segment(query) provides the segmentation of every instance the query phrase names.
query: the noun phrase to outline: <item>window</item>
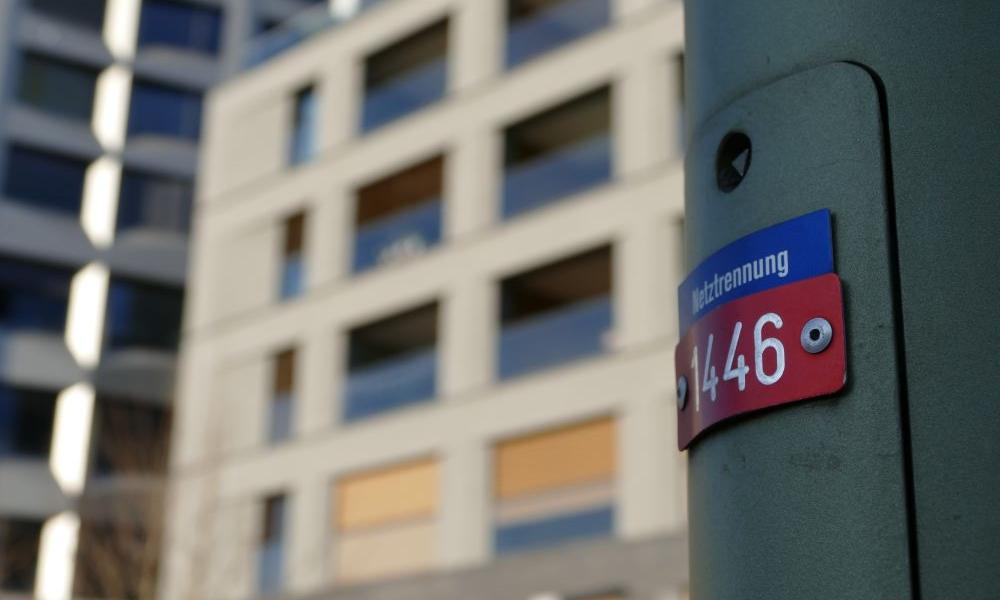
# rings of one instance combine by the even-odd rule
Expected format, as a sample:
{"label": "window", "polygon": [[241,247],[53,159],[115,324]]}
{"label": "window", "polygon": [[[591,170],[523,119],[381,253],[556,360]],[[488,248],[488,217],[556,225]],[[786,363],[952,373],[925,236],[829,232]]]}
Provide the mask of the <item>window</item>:
{"label": "window", "polygon": [[363,106],[361,130],[368,132],[423,108],[439,100],[445,95],[447,86],[447,53],[448,21],[442,21],[366,58],[365,65],[365,95]]}
{"label": "window", "polygon": [[273,360],[273,389],[270,407],[269,432],[269,441],[273,443],[284,441],[291,437],[293,408],[295,395],[295,374],[296,352],[290,349],[277,354]]}
{"label": "window", "polygon": [[57,392],[45,391],[0,384],[0,457],[12,456],[43,459],[48,457],[50,449]]}
{"label": "window", "polygon": [[97,70],[44,56],[29,53],[24,55],[21,67],[18,89],[18,101],[23,104],[51,114],[89,123],[93,106],[97,74]]}
{"label": "window", "polygon": [[263,503],[261,533],[261,538],[258,550],[258,592],[264,595],[271,595],[280,592],[284,586],[284,546],[286,522],[286,495],[280,494],[266,498]]}
{"label": "window", "polygon": [[118,232],[133,231],[156,231],[166,233],[187,234],[190,225],[193,197],[193,186],[190,180],[126,168],[122,174],[117,216],[116,228]]}
{"label": "window", "polygon": [[495,530],[494,545],[496,552],[500,554],[552,546],[580,539],[607,536],[612,533],[614,524],[614,483],[616,468],[616,435],[614,422],[610,419],[602,419],[501,442],[496,446],[494,461]]}
{"label": "window", "polygon": [[184,292],[178,288],[117,277],[112,277],[108,293],[108,306],[106,318],[107,344],[113,350],[136,349],[140,348],[175,352],[178,343]]}
{"label": "window", "polygon": [[72,25],[100,32],[103,26],[106,0],[29,0],[32,11],[50,18]]}
{"label": "window", "polygon": [[304,241],[305,219],[305,213],[298,213],[285,220],[284,227],[283,256],[281,268],[281,275],[279,293],[281,299],[285,300],[297,297],[303,292],[305,280]]}
{"label": "window", "polygon": [[421,254],[441,241],[444,158],[438,157],[409,168],[361,188],[357,196],[353,272],[360,272],[401,259]]}
{"label": "window", "polygon": [[74,272],[70,269],[27,262],[0,257],[0,328],[7,331],[38,331],[61,334],[64,330],[71,282]]}
{"label": "window", "polygon": [[96,455],[95,464],[96,473],[101,476],[127,475],[165,475],[168,456],[168,443],[170,431],[170,415],[167,408],[152,401],[102,395],[97,398],[95,426],[96,441],[94,449]]}
{"label": "window", "polygon": [[30,594],[34,587],[35,574],[42,526],[41,522],[18,519],[0,518],[0,590]]}
{"label": "window", "polygon": [[437,304],[431,304],[354,329],[349,334],[349,362],[345,388],[344,420],[349,421],[358,420],[411,405],[432,400],[436,395],[437,361],[436,351],[438,310]]}
{"label": "window", "polygon": [[604,247],[508,278],[501,282],[501,329],[499,341],[499,379],[519,376],[604,352],[608,348],[607,337],[612,325],[612,254],[610,248]]}
{"label": "window", "polygon": [[612,178],[612,150],[610,90],[605,87],[509,127],[505,132],[505,169],[502,194],[503,216],[509,218],[581,192],[606,182]]}
{"label": "window", "polygon": [[128,132],[129,136],[148,135],[156,135],[180,138],[197,141],[200,134],[202,107],[201,93],[193,91],[137,79],[133,85],[129,114]]}
{"label": "window", "polygon": [[610,0],[507,0],[508,28],[506,51],[506,65],[511,67],[558,48],[607,26],[610,21]]}
{"label": "window", "polygon": [[436,533],[435,520],[438,503],[439,478],[436,461],[418,460],[345,477],[336,484],[335,503],[335,522],[337,529],[334,568],[338,581],[350,583],[404,575],[427,570],[432,567],[436,559]]}
{"label": "window", "polygon": [[15,145],[9,148],[6,167],[4,193],[10,199],[34,207],[50,211],[69,214],[75,216],[80,212],[85,175],[88,165],[87,161]]}
{"label": "window", "polygon": [[284,19],[275,17],[270,17],[264,16],[255,20],[254,27],[254,36],[260,36],[265,35],[277,29],[282,26]]}
{"label": "window", "polygon": [[217,8],[201,4],[171,0],[143,0],[139,27],[138,44],[140,48],[160,46],[173,47],[210,55],[214,55],[218,52],[220,44],[221,11]]}
{"label": "window", "polygon": [[316,151],[316,146],[318,122],[318,109],[316,93],[314,87],[310,86],[299,91],[295,96],[294,116],[290,152],[290,162],[294,165],[305,163],[312,159]]}

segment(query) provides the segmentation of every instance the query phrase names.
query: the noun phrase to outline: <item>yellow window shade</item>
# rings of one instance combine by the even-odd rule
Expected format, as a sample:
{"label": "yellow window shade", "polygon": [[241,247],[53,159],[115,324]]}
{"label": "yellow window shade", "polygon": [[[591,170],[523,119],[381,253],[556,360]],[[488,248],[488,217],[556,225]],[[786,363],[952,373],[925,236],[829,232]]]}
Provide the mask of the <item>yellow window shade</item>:
{"label": "yellow window shade", "polygon": [[495,490],[499,499],[540,492],[569,485],[610,478],[615,472],[616,458],[615,425],[611,418],[571,426],[552,431],[499,443],[496,450],[495,467]]}
{"label": "yellow window shade", "polygon": [[338,484],[336,497],[337,515],[336,522],[340,530],[345,531],[400,521],[433,514],[437,506],[438,486],[437,464],[432,460],[422,460],[347,477]]}

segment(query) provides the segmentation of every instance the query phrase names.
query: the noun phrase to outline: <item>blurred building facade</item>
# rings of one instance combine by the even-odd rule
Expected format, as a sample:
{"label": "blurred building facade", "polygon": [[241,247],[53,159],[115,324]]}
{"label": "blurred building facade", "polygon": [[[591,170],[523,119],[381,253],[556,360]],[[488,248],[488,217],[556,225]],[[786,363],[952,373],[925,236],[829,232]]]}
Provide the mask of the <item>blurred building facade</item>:
{"label": "blurred building facade", "polygon": [[327,20],[306,19],[266,37],[257,67],[213,91],[206,105],[206,129],[177,400],[162,598],[367,598],[426,599],[625,598],[671,600],[686,597],[685,464],[675,445],[672,351],[676,336],[675,286],[682,272],[682,6],[675,0],[383,0],[331,3]]}
{"label": "blurred building facade", "polygon": [[154,586],[162,517],[162,486],[176,349],[180,326],[193,181],[198,161],[202,92],[225,74],[240,70],[255,33],[315,2],[292,0],[5,0],[0,3],[0,597],[148,597]]}

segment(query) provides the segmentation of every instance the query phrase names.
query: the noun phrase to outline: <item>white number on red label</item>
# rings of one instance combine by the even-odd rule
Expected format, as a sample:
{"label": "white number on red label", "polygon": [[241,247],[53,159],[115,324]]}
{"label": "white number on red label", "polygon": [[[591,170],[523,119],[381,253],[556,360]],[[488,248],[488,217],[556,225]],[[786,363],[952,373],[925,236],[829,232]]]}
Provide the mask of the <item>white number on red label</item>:
{"label": "white number on red label", "polygon": [[[754,349],[753,361],[756,378],[760,384],[767,386],[773,385],[782,379],[786,364],[784,347],[781,341],[774,337],[765,337],[764,328],[769,325],[781,330],[783,323],[781,317],[775,313],[767,313],[759,318],[753,327]],[[743,354],[737,354],[738,346],[744,323],[738,320],[734,326],[727,353],[722,380],[726,382],[735,380],[739,391],[745,391],[747,378],[750,368]],[[701,392],[708,393],[712,401],[716,400],[719,381],[715,367],[712,363],[712,353],[714,342],[714,334],[709,334],[707,342],[707,348],[702,367],[704,371],[701,383]],[[694,346],[692,355],[691,366],[697,379],[699,372],[698,346]],[[773,371],[767,372],[764,362],[765,352],[773,352],[775,363]],[[700,393],[695,393],[695,410],[700,411]]]}
{"label": "white number on red label", "polygon": [[739,391],[744,391],[746,387],[746,378],[749,368],[746,364],[744,355],[740,354],[737,359],[736,368],[734,368],[733,361],[736,354],[737,347],[742,328],[742,322],[737,321],[735,325],[728,353],[724,372],[723,381],[737,380]]}
{"label": "white number on red label", "polygon": [[708,340],[705,362],[706,367],[702,384],[702,391],[710,393],[710,398],[713,403],[716,399],[716,389],[719,380],[716,374],[716,369],[711,363],[711,358],[714,336],[710,334]]}

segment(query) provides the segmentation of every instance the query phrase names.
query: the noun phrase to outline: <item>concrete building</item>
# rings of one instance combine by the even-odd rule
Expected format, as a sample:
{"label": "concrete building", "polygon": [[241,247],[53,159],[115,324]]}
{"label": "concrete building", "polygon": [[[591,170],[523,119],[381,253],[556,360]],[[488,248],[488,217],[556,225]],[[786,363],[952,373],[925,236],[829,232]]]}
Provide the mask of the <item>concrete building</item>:
{"label": "concrete building", "polygon": [[673,600],[686,596],[685,459],[676,449],[671,355],[676,338],[676,284],[681,275],[682,196],[681,127],[682,5],[675,0],[383,0],[350,5],[366,9],[348,22],[313,35],[212,92],[206,105],[206,130],[181,357],[161,595],[165,598],[356,598],[429,599],[623,598]]}
{"label": "concrete building", "polygon": [[0,4],[0,596],[58,598],[99,596],[128,597],[155,579],[166,434],[181,310],[193,179],[197,164],[202,92],[228,72],[239,71],[253,47],[247,42],[257,31],[310,5],[304,0],[3,0]]}

